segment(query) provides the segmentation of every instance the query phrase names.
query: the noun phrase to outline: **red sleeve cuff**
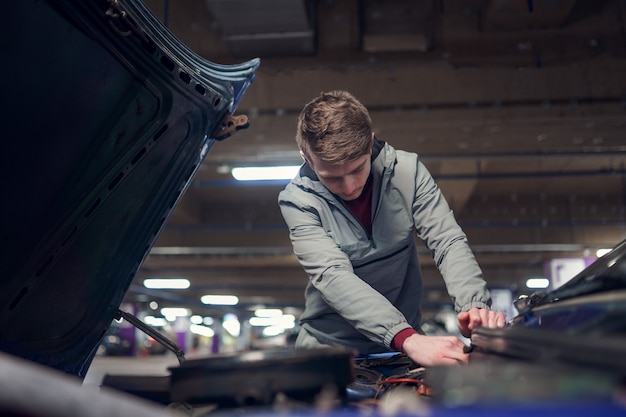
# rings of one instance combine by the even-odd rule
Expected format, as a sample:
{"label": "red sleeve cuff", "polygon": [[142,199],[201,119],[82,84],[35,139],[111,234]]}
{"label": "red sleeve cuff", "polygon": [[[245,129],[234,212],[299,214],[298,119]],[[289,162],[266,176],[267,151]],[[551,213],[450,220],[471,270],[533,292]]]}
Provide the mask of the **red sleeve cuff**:
{"label": "red sleeve cuff", "polygon": [[412,335],[417,333],[417,331],[412,328],[406,328],[397,333],[394,337],[391,343],[391,347],[396,351],[402,352],[402,347],[405,340]]}

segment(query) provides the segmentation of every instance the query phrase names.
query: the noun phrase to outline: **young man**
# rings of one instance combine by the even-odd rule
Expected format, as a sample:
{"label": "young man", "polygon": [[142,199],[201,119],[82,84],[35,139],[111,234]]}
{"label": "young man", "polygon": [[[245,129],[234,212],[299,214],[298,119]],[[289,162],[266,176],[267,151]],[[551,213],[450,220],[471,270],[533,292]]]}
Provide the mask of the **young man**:
{"label": "young man", "polygon": [[430,251],[443,277],[458,314],[459,329],[465,337],[477,326],[502,327],[505,323],[504,315],[490,310],[491,299],[482,273],[452,212],[429,172],[415,154],[397,150],[374,136],[368,110],[349,92],[333,91],[320,95],[305,106],[298,118],[296,139],[305,163],[298,174],[278,196],[281,212],[288,226],[294,251],[310,279],[305,291],[306,305],[300,319],[301,329],[296,342],[297,348],[342,344],[364,354],[400,350],[421,366],[466,363],[468,358],[461,340],[455,336],[427,336],[420,333],[422,280],[414,232],[421,238]]}

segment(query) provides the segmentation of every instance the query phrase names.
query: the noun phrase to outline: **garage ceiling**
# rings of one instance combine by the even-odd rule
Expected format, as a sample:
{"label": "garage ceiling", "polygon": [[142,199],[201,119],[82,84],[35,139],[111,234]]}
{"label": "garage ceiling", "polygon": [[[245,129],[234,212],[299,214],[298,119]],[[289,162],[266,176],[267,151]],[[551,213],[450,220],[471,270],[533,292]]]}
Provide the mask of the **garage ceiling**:
{"label": "garage ceiling", "polygon": [[[597,248],[613,246],[626,237],[626,1],[620,0],[465,0],[414,1],[404,0],[196,0],[176,1],[150,0],[146,2],[171,31],[198,54],[217,63],[234,63],[258,56],[262,60],[256,79],[236,111],[249,117],[251,126],[213,147],[140,270],[128,296],[129,301],[160,299],[162,305],[185,305],[203,314],[199,296],[206,293],[238,295],[243,310],[258,305],[301,308],[307,279],[293,255],[287,232],[277,205],[277,195],[286,183],[239,183],[230,176],[231,167],[251,165],[297,164],[301,162],[294,139],[296,117],[303,105],[324,90],[348,89],[369,107],[377,136],[401,149],[417,152],[438,182],[469,239],[491,288],[513,288],[515,295],[529,292],[524,283],[528,277],[544,276],[547,262],[555,258],[593,257]],[[435,309],[450,302],[441,278],[426,250],[421,255],[427,290],[425,307]],[[191,280],[191,288],[178,291],[148,291],[141,286],[146,277],[182,277]]]}

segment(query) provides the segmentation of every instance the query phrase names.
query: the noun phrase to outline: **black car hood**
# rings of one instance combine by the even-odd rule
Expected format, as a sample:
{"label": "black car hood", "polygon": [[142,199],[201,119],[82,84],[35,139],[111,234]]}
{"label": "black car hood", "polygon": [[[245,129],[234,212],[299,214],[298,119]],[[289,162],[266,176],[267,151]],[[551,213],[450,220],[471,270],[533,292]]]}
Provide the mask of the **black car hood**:
{"label": "black car hood", "polygon": [[255,75],[259,59],[229,66],[214,64],[194,54],[169,33],[141,2],[118,0],[27,0],[6,3],[1,39],[3,62],[1,88],[3,98],[1,167],[2,175],[0,290],[0,350],[76,375],[85,376],[101,339],[113,319],[135,275],[156,238],[216,138],[231,134],[221,129],[223,120],[232,114]]}

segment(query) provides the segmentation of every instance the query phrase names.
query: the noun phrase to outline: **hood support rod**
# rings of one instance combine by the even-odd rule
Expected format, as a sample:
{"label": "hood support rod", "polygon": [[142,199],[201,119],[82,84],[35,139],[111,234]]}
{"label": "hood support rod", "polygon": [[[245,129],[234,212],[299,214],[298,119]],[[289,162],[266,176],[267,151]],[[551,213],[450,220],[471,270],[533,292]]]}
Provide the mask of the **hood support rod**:
{"label": "hood support rod", "polygon": [[118,309],[115,319],[119,320],[123,318],[140,330],[152,337],[160,343],[166,348],[175,354],[181,366],[185,360],[184,352],[178,345],[153,328],[148,325],[133,315]]}

